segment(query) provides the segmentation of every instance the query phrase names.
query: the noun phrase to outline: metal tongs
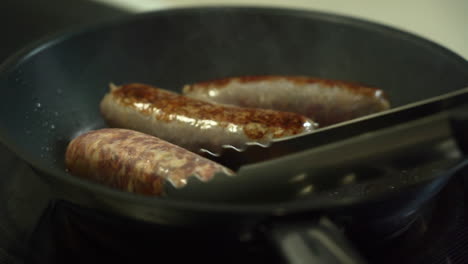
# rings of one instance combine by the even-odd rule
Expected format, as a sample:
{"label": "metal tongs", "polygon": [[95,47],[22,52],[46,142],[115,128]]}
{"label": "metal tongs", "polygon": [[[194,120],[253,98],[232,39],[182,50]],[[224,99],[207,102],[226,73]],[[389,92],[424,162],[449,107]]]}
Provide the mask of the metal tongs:
{"label": "metal tongs", "polygon": [[[320,129],[310,133],[273,141],[268,147],[250,146],[242,152],[227,149],[218,161],[236,170],[236,175],[230,176],[220,173],[208,182],[202,182],[195,177],[190,177],[185,187],[178,189],[168,184],[165,193],[172,198],[226,202],[279,200],[313,193],[317,188],[314,182],[329,182],[337,179],[332,173],[342,173],[341,181],[353,181],[353,173],[346,175],[346,171],[352,171],[359,167],[380,164],[382,160],[391,161],[400,158],[410,157],[412,152],[419,152],[414,157],[421,156],[421,151],[429,147],[449,146],[453,140],[453,122],[457,120],[468,120],[468,87],[459,90],[385,111]],[[452,147],[449,152],[456,152],[456,147]],[[375,178],[386,175],[374,175]]]}

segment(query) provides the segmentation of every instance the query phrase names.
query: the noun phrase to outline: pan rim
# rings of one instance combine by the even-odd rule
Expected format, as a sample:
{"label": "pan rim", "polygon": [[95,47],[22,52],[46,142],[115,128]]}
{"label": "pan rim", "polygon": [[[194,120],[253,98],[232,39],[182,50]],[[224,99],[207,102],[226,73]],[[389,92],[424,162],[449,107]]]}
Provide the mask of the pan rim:
{"label": "pan rim", "polygon": [[[6,59],[0,66],[0,78],[7,78],[9,73],[20,67],[23,63],[43,50],[48,49],[61,42],[68,41],[74,37],[112,27],[117,27],[121,25],[160,16],[180,15],[185,13],[190,14],[197,12],[235,12],[243,14],[249,13],[307,18],[339,24],[344,24],[375,32],[383,32],[388,35],[416,43],[434,50],[449,58],[455,63],[457,63],[468,72],[468,63],[464,58],[452,51],[430,40],[409,32],[390,26],[385,25],[369,20],[344,15],[312,10],[301,10],[293,8],[253,6],[224,5],[222,6],[210,6],[182,7],[152,11],[112,19],[108,21],[78,27],[51,34],[21,49]],[[236,204],[224,204],[190,201],[182,201],[147,197],[109,188],[109,187],[72,177],[67,173],[58,169],[45,167],[37,157],[30,155],[25,151],[12,144],[6,129],[0,126],[0,142],[9,148],[12,152],[29,165],[62,182],[116,199],[144,205],[178,209],[190,210],[198,212],[219,212],[233,214],[256,214],[273,213],[280,208],[292,213],[310,210],[331,209],[344,206],[354,201],[344,201],[333,204],[321,204],[309,201],[287,201],[283,203],[253,204],[246,205]]]}

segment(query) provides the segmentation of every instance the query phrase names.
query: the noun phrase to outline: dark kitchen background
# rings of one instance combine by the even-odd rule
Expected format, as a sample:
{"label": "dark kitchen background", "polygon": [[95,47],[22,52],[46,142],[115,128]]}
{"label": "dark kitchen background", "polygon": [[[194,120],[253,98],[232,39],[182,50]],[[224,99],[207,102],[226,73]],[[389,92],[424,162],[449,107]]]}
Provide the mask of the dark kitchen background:
{"label": "dark kitchen background", "polygon": [[[4,147],[0,145],[0,263],[24,263],[24,256],[28,254],[32,239],[42,245],[35,254],[45,258],[58,248],[49,247],[52,243],[50,234],[54,234],[54,228],[65,228],[72,237],[73,233],[70,222],[54,220],[55,226],[50,228],[49,219],[65,218],[79,209],[66,204],[49,204],[49,191],[47,185],[24,163],[18,159]],[[1,0],[0,5],[0,62],[22,47],[47,35],[83,25],[120,17],[138,12],[197,4],[252,4],[252,1],[199,1],[105,0],[95,1],[73,0],[45,0],[41,1],[27,0]],[[463,57],[468,58],[468,34],[467,26],[468,1],[460,0],[438,1],[434,0],[420,1],[386,1],[388,2],[362,1],[255,1],[255,5],[268,5],[321,10],[360,17],[402,28],[435,41],[454,51]],[[407,233],[407,237],[398,242],[401,245],[414,244],[406,253],[426,254],[424,263],[468,263],[468,205],[468,186],[464,178],[451,183],[431,205],[418,215],[417,219]],[[76,235],[73,246],[68,247],[67,240],[63,240],[63,250],[69,250],[83,241]],[[90,254],[87,250],[92,247],[100,245],[87,241],[87,247],[83,247],[83,254]],[[422,243],[431,247],[416,247]],[[250,254],[264,254],[260,250]],[[94,228],[100,228],[97,223]]]}

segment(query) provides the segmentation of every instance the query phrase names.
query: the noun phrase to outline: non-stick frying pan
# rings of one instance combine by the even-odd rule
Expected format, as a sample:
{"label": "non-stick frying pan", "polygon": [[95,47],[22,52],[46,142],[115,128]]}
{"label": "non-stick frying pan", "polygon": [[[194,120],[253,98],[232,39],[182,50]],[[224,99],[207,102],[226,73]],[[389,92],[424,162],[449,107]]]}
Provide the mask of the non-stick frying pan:
{"label": "non-stick frying pan", "polygon": [[[261,223],[272,223],[272,239],[285,250],[287,256],[297,257],[297,241],[307,240],[315,245],[322,245],[318,251],[343,244],[337,230],[327,220],[316,226],[315,221],[323,213],[367,216],[376,215],[380,217],[405,210],[412,210],[434,195],[457,169],[449,171],[445,174],[427,173],[426,177],[414,178],[412,187],[393,192],[382,191],[372,199],[360,199],[367,194],[349,192],[332,203],[307,200],[295,200],[242,204],[228,204],[146,197],[119,191],[73,177],[64,171],[64,151],[69,140],[82,131],[105,126],[100,115],[98,105],[110,82],[118,83],[139,82],[153,84],[166,89],[178,91],[186,83],[231,76],[272,74],[289,75],[304,75],[359,82],[385,89],[395,107],[460,89],[468,84],[468,65],[467,61],[439,45],[404,32],[365,21],[323,13],[281,9],[223,7],[219,8],[202,7],[161,11],[139,15],[62,34],[39,42],[19,52],[0,67],[0,86],[3,100],[0,106],[0,140],[39,172],[55,189],[57,197],[88,207],[158,224],[177,226],[194,226],[235,234],[252,231]],[[342,246],[339,253],[321,255],[323,264],[328,259],[337,262],[359,263],[359,259]],[[362,182],[382,180],[379,186],[388,179],[398,187],[402,177],[385,178],[385,174],[367,173]],[[340,186],[328,177],[317,177],[317,186],[323,185],[332,190]],[[290,218],[298,215],[300,219],[312,219],[305,225],[296,225]],[[325,245],[319,237],[330,237],[334,243]],[[322,231],[315,239],[310,226]],[[308,254],[309,260],[319,256]]]}

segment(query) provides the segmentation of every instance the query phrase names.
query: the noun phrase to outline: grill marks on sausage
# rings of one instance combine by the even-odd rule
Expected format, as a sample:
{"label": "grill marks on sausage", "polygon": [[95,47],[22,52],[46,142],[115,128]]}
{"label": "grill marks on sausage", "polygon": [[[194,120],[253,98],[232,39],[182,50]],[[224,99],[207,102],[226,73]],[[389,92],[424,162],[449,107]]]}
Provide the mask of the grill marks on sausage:
{"label": "grill marks on sausage", "polygon": [[112,187],[131,192],[149,195],[163,195],[165,181],[176,187],[183,187],[186,183],[188,177],[195,176],[204,181],[208,181],[218,172],[233,174],[230,170],[216,163],[175,145],[169,143],[155,137],[138,132],[124,129],[102,129],[86,133],[72,140],[67,148],[66,157],[67,170],[73,175],[89,179]]}
{"label": "grill marks on sausage", "polygon": [[388,109],[390,105],[385,94],[382,90],[353,83],[340,81],[297,76],[246,76],[229,78],[197,83],[183,87],[183,93],[190,97],[210,102],[247,107],[255,107],[285,111],[295,112],[311,118],[321,126],[325,126]]}
{"label": "grill marks on sausage", "polygon": [[155,136],[194,152],[205,151],[217,154],[222,153],[225,146],[230,146],[243,149],[249,143],[268,144],[272,139],[285,137],[311,131],[315,128],[315,123],[306,117],[296,113],[262,109],[238,107],[206,102],[201,100],[191,98],[145,84],[134,83],[121,86],[111,86],[111,91],[105,95],[100,105],[102,115],[108,124],[112,127],[131,129]]}
{"label": "grill marks on sausage", "polygon": [[309,122],[306,118],[295,113],[264,110],[217,105],[199,100],[197,100],[143,84],[129,84],[122,86],[112,92],[116,99],[121,103],[127,106],[132,107],[143,113],[150,115],[156,115],[159,120],[168,122],[173,121],[185,121],[194,123],[195,125],[202,126],[211,124],[220,126],[225,128],[231,124],[246,126],[244,131],[249,138],[254,139],[259,139],[265,137],[268,133],[272,134],[274,138],[277,138],[300,133],[304,131],[304,123]]}

